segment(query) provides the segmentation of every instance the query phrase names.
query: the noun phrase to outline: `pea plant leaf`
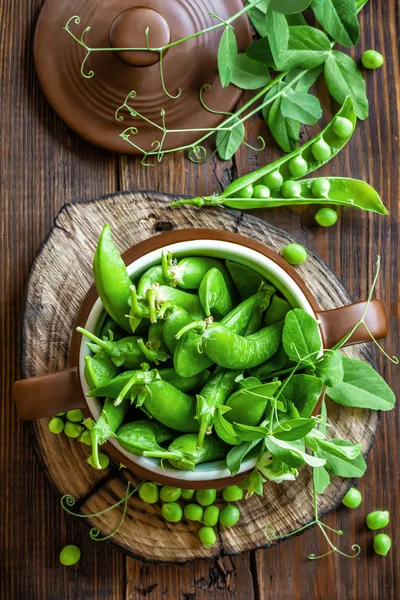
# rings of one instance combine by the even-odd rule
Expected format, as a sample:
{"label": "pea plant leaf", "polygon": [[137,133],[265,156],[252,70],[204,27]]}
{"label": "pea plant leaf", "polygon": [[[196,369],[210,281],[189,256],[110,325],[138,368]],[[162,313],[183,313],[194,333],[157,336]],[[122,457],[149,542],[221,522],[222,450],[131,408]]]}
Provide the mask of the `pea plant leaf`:
{"label": "pea plant leaf", "polygon": [[278,70],[282,70],[285,59],[285,55],[288,47],[289,35],[289,27],[285,15],[272,9],[270,4],[268,8],[266,19],[267,25],[267,31],[269,43],[274,61]]}
{"label": "pea plant leaf", "polygon": [[252,470],[246,478],[240,485],[242,489],[246,490],[246,499],[250,497],[255,493],[262,497],[263,495],[263,484],[266,480],[262,476],[260,472],[256,469]]}
{"label": "pea plant leaf", "polygon": [[224,160],[229,160],[233,156],[240,146],[243,141],[245,133],[245,129],[243,124],[236,118],[230,121],[231,125],[235,125],[229,130],[219,130],[216,136],[216,146],[219,157]]}
{"label": "pea plant leaf", "polygon": [[309,418],[297,418],[299,419],[286,420],[283,425],[280,425],[274,429],[273,434],[274,437],[281,440],[291,441],[303,438],[315,427],[316,423],[315,419]]}
{"label": "pea plant leaf", "polygon": [[343,381],[344,373],[342,357],[340,350],[332,351],[334,352],[328,350],[316,364],[315,374],[320,377],[323,383],[328,386],[334,387],[338,385]]}
{"label": "pea plant leaf", "polygon": [[291,14],[287,14],[285,15],[289,26],[307,25],[307,23],[303,15],[299,12],[297,13]]}
{"label": "pea plant leaf", "polygon": [[292,402],[298,411],[301,417],[307,418],[310,417],[315,407],[322,392],[323,385],[322,380],[318,377],[306,374],[296,374],[282,383],[282,394],[287,401]]}
{"label": "pea plant leaf", "polygon": [[[267,35],[266,17],[266,13],[268,8],[269,0],[261,0],[261,2],[258,2],[256,6],[252,7],[247,13],[248,17],[259,35],[263,37]],[[252,2],[246,2],[247,7]]]}
{"label": "pea plant leaf", "polygon": [[[308,92],[310,88],[315,82],[323,70],[323,65],[318,65],[318,66],[308,70],[304,71],[302,76],[295,83],[291,89],[300,92]],[[286,84],[291,82],[295,77],[301,73],[302,69],[292,69],[285,78],[284,81]]]}
{"label": "pea plant leaf", "polygon": [[[325,469],[331,473],[338,476],[348,478],[357,478],[362,477],[366,470],[366,464],[364,459],[360,453],[355,459],[351,460],[342,455],[342,456],[332,453],[330,448],[319,448],[317,455],[326,461],[325,465]],[[349,444],[347,441],[341,440],[330,440],[331,444],[338,446]]]}
{"label": "pea plant leaf", "polygon": [[231,76],[231,82],[242,89],[252,90],[260,88],[268,84],[271,79],[269,71],[266,65],[252,59],[244,53],[236,56],[234,67]]}
{"label": "pea plant leaf", "polygon": [[354,46],[359,41],[360,33],[360,29],[357,17],[357,4],[356,0],[312,0],[311,7],[318,21],[329,35],[341,45],[349,47]]}
{"label": "pea plant leaf", "polygon": [[273,10],[278,11],[284,14],[289,15],[303,12],[310,4],[312,0],[270,0],[270,5]]}
{"label": "pea plant leaf", "polygon": [[259,439],[248,442],[244,442],[239,445],[232,447],[228,453],[226,458],[227,466],[231,473],[233,475],[237,474],[240,469],[243,459],[262,441]]}
{"label": "pea plant leaf", "polygon": [[[345,440],[319,440],[319,447],[324,450],[329,452],[331,454],[340,458],[344,458],[350,461],[354,460],[360,455],[362,448],[361,444],[353,444]],[[340,444],[336,443],[340,441]]]}
{"label": "pea plant leaf", "polygon": [[327,388],[327,394],[333,401],[344,406],[356,407],[377,410],[392,410],[396,400],[394,393],[380,375],[368,364],[359,360],[346,357],[342,357],[342,361],[344,372],[342,382],[335,386]]}
{"label": "pea plant leaf", "polygon": [[330,483],[330,476],[327,470],[323,467],[317,467],[313,469],[313,479],[316,490],[318,494],[323,494],[329,485]]}
{"label": "pea plant leaf", "polygon": [[238,52],[236,38],[234,33],[231,27],[227,26],[222,34],[218,50],[218,69],[222,87],[227,87],[230,83],[232,74],[235,64],[235,60]]}
{"label": "pea plant leaf", "polygon": [[317,322],[313,317],[301,309],[295,308],[288,312],[286,316],[282,336],[282,342],[286,353],[290,360],[310,365],[315,364],[322,349],[322,344]]}
{"label": "pea plant leaf", "polygon": [[276,67],[272,53],[271,48],[268,37],[264,37],[254,42],[247,48],[245,52],[248,57],[259,62],[264,64],[276,70]]}
{"label": "pea plant leaf", "polygon": [[366,88],[363,76],[357,65],[351,57],[339,51],[333,50],[326,60],[324,67],[324,73],[328,89],[331,95],[338,103],[342,104],[347,96],[351,97],[353,101],[355,111],[358,117],[363,121],[368,115],[368,100],[366,94]]}
{"label": "pea plant leaf", "polygon": [[295,68],[311,69],[325,62],[331,51],[331,46],[328,37],[322,32],[313,27],[305,25],[289,27],[289,34],[288,47],[285,54],[285,58],[283,67],[286,71]]}
{"label": "pea plant leaf", "polygon": [[325,459],[323,458],[310,455],[300,448],[300,444],[296,445],[296,441],[289,442],[279,439],[273,436],[269,436],[265,441],[266,446],[273,456],[275,456],[287,464],[295,468],[305,463],[312,467],[325,466]]}
{"label": "pea plant leaf", "polygon": [[282,115],[287,118],[295,119],[305,124],[310,125],[315,123],[322,117],[322,110],[319,100],[314,96],[305,92],[289,90],[286,94],[283,95],[281,106]]}
{"label": "pea plant leaf", "polygon": [[280,483],[283,481],[292,481],[296,479],[298,472],[296,468],[291,467],[274,456],[271,459],[270,453],[266,452],[261,456],[257,462],[257,468],[267,479],[276,483]]}

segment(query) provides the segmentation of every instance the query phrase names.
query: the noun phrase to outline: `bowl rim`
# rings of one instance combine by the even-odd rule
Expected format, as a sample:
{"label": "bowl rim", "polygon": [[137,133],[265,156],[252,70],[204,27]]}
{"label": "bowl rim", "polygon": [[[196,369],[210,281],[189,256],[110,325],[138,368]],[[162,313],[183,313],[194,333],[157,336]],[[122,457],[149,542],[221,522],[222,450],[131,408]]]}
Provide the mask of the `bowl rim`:
{"label": "bowl rim", "polygon": [[[315,313],[319,311],[319,307],[314,297],[298,273],[276,252],[260,242],[251,238],[238,234],[216,229],[183,229],[161,234],[143,241],[128,249],[122,256],[126,265],[134,272],[133,265],[137,262],[146,262],[145,258],[150,254],[158,252],[163,248],[199,242],[222,242],[225,247],[240,246],[247,251],[255,252],[280,267],[288,276],[304,297],[310,308],[309,312],[315,317]],[[106,449],[113,459],[126,467],[135,474],[141,477],[169,485],[191,488],[208,488],[211,481],[214,487],[222,487],[240,482],[254,467],[254,459],[249,459],[245,462],[237,475],[231,476],[225,467],[225,474],[219,476],[211,470],[198,470],[188,473],[167,467],[163,470],[152,459],[131,455],[121,448],[115,440],[109,440],[106,444]],[[77,326],[86,326],[90,315],[97,310],[101,311],[102,307],[95,285],[92,285],[83,301],[76,319],[70,347],[69,360],[69,366],[77,367],[80,386],[87,409],[91,417],[96,416],[93,411],[94,401],[86,396],[85,391],[88,387],[83,376],[83,353],[84,341],[82,337],[76,330]],[[219,463],[214,463],[216,468]],[[322,340],[323,336],[320,329]]]}

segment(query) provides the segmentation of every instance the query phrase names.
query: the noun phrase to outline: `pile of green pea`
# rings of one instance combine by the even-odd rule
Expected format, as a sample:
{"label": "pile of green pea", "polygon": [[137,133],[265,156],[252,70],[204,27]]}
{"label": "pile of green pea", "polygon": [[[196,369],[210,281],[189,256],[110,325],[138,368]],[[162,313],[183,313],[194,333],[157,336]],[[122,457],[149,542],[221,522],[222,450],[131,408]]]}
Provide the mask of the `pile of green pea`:
{"label": "pile of green pea", "polygon": [[[63,433],[68,437],[72,439],[76,439],[86,445],[92,447],[92,442],[89,429],[86,428],[83,413],[79,408],[62,413],[58,413],[52,417],[48,424],[50,432],[57,435]],[[109,465],[110,459],[105,453],[99,453],[99,459],[102,469],[106,469]],[[93,468],[94,466],[91,455],[87,461]]]}
{"label": "pile of green pea", "polygon": [[[217,537],[214,527],[218,525],[225,527],[235,526],[240,517],[240,510],[230,502],[237,502],[243,499],[243,490],[237,485],[228,486],[222,490],[222,498],[228,504],[221,509],[215,504],[217,497],[217,489],[204,489],[200,490],[184,489],[164,485],[160,487],[157,483],[145,481],[139,489],[139,496],[146,504],[155,504],[161,500],[161,512],[163,517],[167,522],[174,523],[181,521],[183,517],[189,521],[199,522],[203,525],[198,530],[198,535],[201,541],[205,546],[210,547],[216,543]],[[189,501],[183,506],[178,500]]]}
{"label": "pile of green pea", "polygon": [[[369,529],[376,531],[376,530],[385,528],[389,524],[390,516],[388,511],[377,510],[368,514],[366,518],[366,524]],[[374,537],[373,546],[375,553],[379,555],[386,556],[391,548],[391,539],[386,533],[379,533]],[[347,507],[353,509],[357,508],[362,503],[362,494],[355,488],[350,488],[350,489],[343,498],[342,503]]]}

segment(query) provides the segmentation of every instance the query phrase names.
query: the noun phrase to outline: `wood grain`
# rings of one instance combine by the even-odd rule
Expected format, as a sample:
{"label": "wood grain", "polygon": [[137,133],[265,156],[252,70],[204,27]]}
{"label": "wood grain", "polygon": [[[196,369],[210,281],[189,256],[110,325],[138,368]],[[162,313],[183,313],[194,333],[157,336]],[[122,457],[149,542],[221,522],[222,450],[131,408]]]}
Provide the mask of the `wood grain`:
{"label": "wood grain", "polygon": [[[192,165],[181,156],[171,157],[160,167],[145,170],[135,159],[112,156],[78,139],[56,117],[41,94],[33,70],[32,49],[34,26],[43,0],[0,0],[2,50],[0,88],[1,105],[0,204],[1,215],[0,236],[1,357],[0,382],[2,404],[0,456],[0,598],[7,600],[69,600],[103,598],[196,600],[206,598],[319,599],[398,599],[400,590],[397,560],[400,526],[394,518],[389,530],[396,545],[385,560],[370,553],[372,534],[363,527],[364,514],[377,507],[388,508],[394,516],[398,511],[399,487],[399,411],[383,416],[380,431],[368,461],[368,474],[359,484],[364,496],[363,508],[354,512],[340,509],[325,519],[329,525],[342,527],[348,534],[343,547],[357,540],[363,547],[363,556],[352,562],[338,557],[317,563],[307,562],[306,553],[319,550],[321,539],[315,530],[270,549],[219,562],[203,560],[184,567],[153,567],[124,557],[111,546],[92,543],[76,520],[61,514],[56,495],[35,456],[27,427],[19,423],[11,397],[11,383],[19,377],[19,337],[24,287],[33,258],[61,205],[70,200],[86,200],[113,190],[148,188],[180,193],[208,193],[223,187],[231,178],[281,154],[269,139],[267,151],[259,156],[247,150],[227,165],[214,160],[201,167]],[[389,354],[398,352],[399,291],[398,287],[399,197],[399,51],[398,0],[374,0],[361,12],[362,36],[354,54],[358,59],[363,49],[376,48],[385,54],[385,67],[366,74],[371,110],[370,119],[359,124],[350,145],[325,169],[325,173],[360,176],[379,188],[390,213],[388,218],[344,210],[337,225],[329,230],[314,228],[311,210],[301,215],[284,209],[265,212],[264,217],[316,250],[340,276],[355,298],[364,297],[370,285],[377,252],[382,254],[382,271],[377,294],[386,301],[392,331],[384,345]],[[75,542],[83,549],[80,566],[68,569],[60,568],[57,556],[62,545]],[[389,383],[399,390],[398,369],[378,357],[379,367]],[[255,139],[261,122],[252,123],[247,135],[250,141]],[[327,92],[323,90],[326,120],[330,113]]]}

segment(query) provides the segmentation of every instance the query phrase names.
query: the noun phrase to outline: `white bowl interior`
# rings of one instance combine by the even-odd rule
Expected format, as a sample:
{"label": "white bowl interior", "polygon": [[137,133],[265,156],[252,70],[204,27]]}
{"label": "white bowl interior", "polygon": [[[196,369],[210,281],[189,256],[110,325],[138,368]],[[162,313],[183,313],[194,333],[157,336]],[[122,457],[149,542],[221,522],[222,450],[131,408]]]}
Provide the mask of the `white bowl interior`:
{"label": "white bowl interior", "polygon": [[[225,241],[205,240],[190,240],[169,245],[168,250],[177,258],[188,256],[211,256],[217,258],[232,260],[248,267],[261,274],[281,292],[293,307],[300,307],[315,318],[314,311],[301,290],[289,275],[275,262],[261,254],[244,246]],[[185,471],[166,466],[162,468],[158,460],[134,455],[123,449],[115,439],[108,440],[124,455],[133,462],[151,471],[156,475],[167,475],[186,482],[197,481],[216,480],[230,476],[230,472],[223,461],[201,464],[195,467],[195,471]],[[162,249],[158,249],[149,253],[130,264],[127,268],[130,276],[138,277],[150,267],[160,262]],[[91,353],[83,338],[80,347],[79,365],[80,379],[83,391],[85,395],[90,389],[84,377],[84,356]],[[94,305],[85,324],[86,329],[93,331],[103,309],[102,301],[98,299]],[[94,419],[99,417],[102,405],[98,399],[89,397],[87,402]],[[253,468],[255,464],[255,459],[250,457],[242,463],[240,472]]]}

